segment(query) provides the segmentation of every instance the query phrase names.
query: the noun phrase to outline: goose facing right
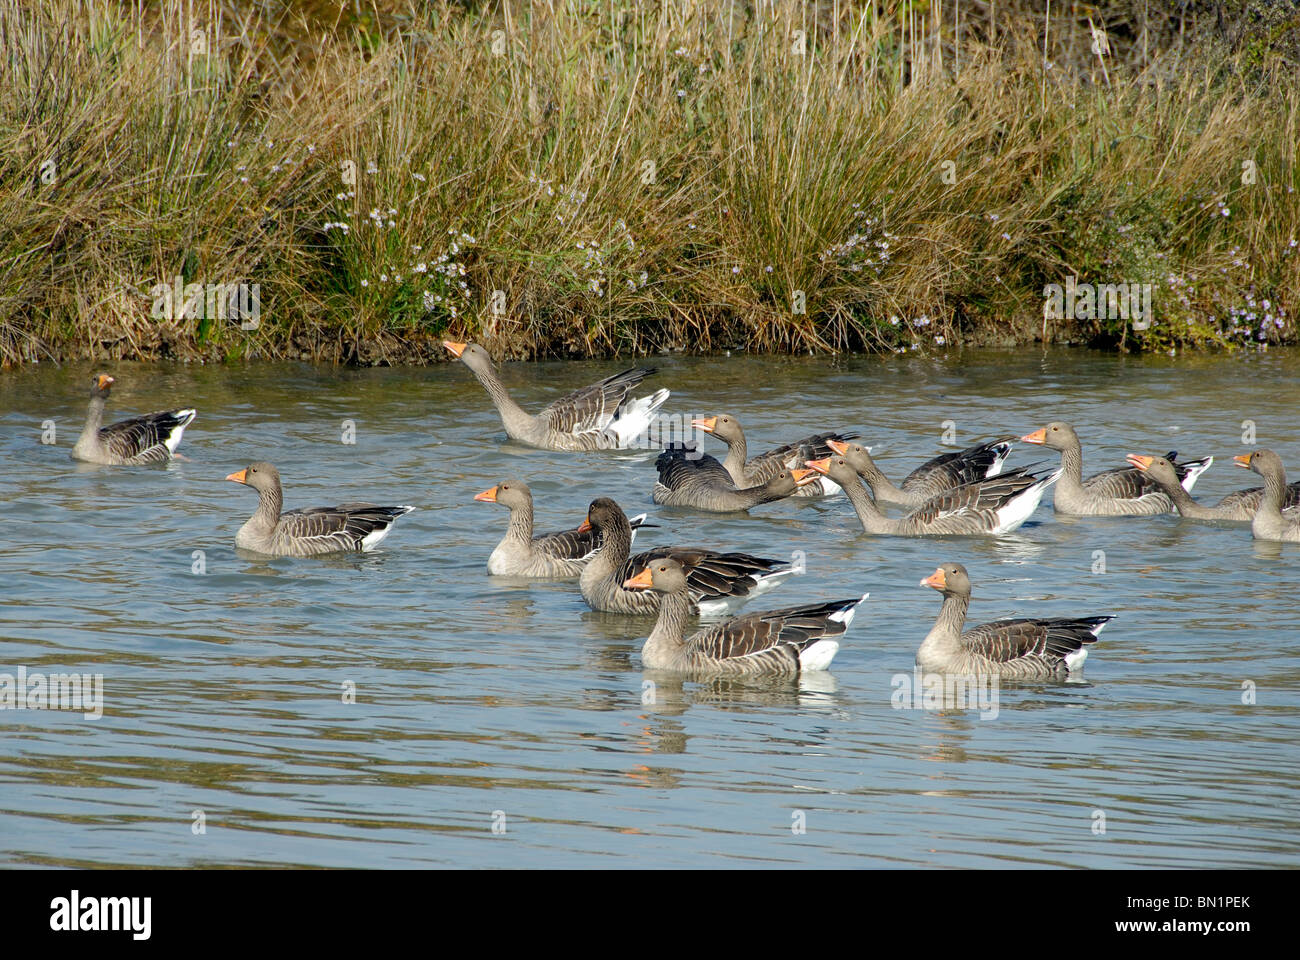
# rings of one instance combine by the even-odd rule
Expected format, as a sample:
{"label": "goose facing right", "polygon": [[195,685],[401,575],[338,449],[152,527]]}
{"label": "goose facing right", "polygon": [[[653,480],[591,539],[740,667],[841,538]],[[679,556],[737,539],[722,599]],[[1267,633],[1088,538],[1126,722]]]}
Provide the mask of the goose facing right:
{"label": "goose facing right", "polygon": [[673,445],[663,451],[655,461],[658,477],[652,492],[652,502],[662,505],[687,507],[710,512],[740,512],[762,504],[794,496],[800,485],[812,482],[817,476],[807,469],[782,467],[762,483],[743,488],[737,487],[725,467],[715,458],[680,445]]}
{"label": "goose facing right", "polygon": [[974,676],[994,676],[1018,680],[1041,680],[1064,679],[1080,670],[1087,655],[1086,646],[1092,644],[1113,616],[1041,619],[1025,618],[1004,619],[963,631],[971,595],[971,584],[965,567],[957,563],[945,563],[919,583],[943,594],[943,603],[935,625],[919,647],[916,662],[923,671]]}
{"label": "goose facing right", "polygon": [[134,465],[167,461],[173,458],[186,428],[196,416],[194,408],[161,412],[123,420],[106,427],[102,426],[105,406],[115,379],[107,374],[100,374],[92,378],[91,397],[87,419],[81,434],[71,453],[73,459],[105,465]]}
{"label": "goose facing right", "polygon": [[1265,482],[1264,494],[1251,523],[1252,537],[1262,540],[1300,543],[1300,518],[1291,518],[1282,513],[1287,494],[1287,485],[1284,465],[1279,455],[1270,449],[1261,449],[1248,454],[1234,457],[1234,462],[1239,466],[1250,469],[1263,477]]}
{"label": "goose facing right", "polygon": [[274,556],[305,557],[344,551],[367,551],[374,548],[390,531],[397,518],[413,510],[412,506],[381,506],[360,502],[343,503],[337,506],[299,509],[281,513],[283,498],[280,476],[274,466],[266,462],[254,462],[243,470],[228,475],[225,479],[252,487],[259,495],[258,507],[252,516],[238,531],[235,541],[236,547]]}
{"label": "goose facing right", "polygon": [[500,416],[508,437],[535,447],[561,451],[584,451],[627,448],[636,445],[650,425],[657,411],[669,397],[669,390],[662,389],[651,395],[633,400],[628,395],[646,377],[656,372],[653,368],[631,368],[558,398],[536,415],[529,415],[513,400],[500,380],[491,356],[478,344],[444,341],[442,345],[467,366],[487,391]]}
{"label": "goose facing right", "polygon": [[839,647],[839,638],[849,629],[857,609],[868,596],[748,614],[708,627],[687,638],[684,627],[691,610],[687,574],[679,562],[670,558],[660,558],[649,564],[622,584],[628,590],[653,591],[661,596],[658,619],[641,651],[644,668],[694,674],[755,675],[795,675],[803,671],[827,670]]}

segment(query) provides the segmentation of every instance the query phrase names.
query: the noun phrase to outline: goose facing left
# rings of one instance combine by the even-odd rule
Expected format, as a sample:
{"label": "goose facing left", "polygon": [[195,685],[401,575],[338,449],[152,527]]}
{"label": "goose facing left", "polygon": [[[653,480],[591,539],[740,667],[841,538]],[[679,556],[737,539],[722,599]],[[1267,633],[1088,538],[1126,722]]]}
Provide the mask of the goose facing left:
{"label": "goose facing left", "polygon": [[669,397],[669,390],[662,389],[648,396],[630,400],[629,395],[646,377],[656,372],[653,368],[631,368],[559,398],[535,415],[528,414],[509,395],[487,350],[478,344],[444,341],[443,346],[467,366],[487,391],[500,416],[508,437],[538,448],[562,451],[582,451],[629,448],[635,445],[648,429],[658,410]]}
{"label": "goose facing left", "polygon": [[848,629],[857,610],[868,596],[746,614],[704,629],[687,638],[684,625],[691,612],[686,570],[674,559],[665,557],[655,559],[622,585],[629,590],[657,592],[662,597],[657,621],[642,649],[642,661],[644,668],[696,674],[751,675],[793,675],[805,671],[827,670],[839,647],[839,640]]}
{"label": "goose facing left", "polygon": [[252,487],[259,495],[258,507],[251,518],[239,529],[235,541],[236,547],[274,556],[305,557],[344,551],[369,551],[386,537],[397,518],[413,510],[414,506],[383,506],[362,502],[350,502],[331,507],[304,508],[281,513],[283,498],[281,481],[277,469],[268,462],[254,462],[243,470],[228,475],[225,479]]}
{"label": "goose facing left", "polygon": [[105,465],[131,465],[162,462],[172,459],[185,429],[196,417],[196,409],[186,409],[161,412],[124,420],[106,427],[102,426],[105,406],[115,379],[107,374],[99,374],[92,378],[91,397],[87,419],[81,435],[71,453],[73,459]]}

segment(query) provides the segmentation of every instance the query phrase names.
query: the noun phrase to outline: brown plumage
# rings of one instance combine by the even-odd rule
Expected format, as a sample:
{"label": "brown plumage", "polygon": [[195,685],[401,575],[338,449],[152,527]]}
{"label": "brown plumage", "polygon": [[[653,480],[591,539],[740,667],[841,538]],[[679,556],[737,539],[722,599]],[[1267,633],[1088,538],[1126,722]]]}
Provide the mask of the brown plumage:
{"label": "brown plumage", "polygon": [[382,506],[361,502],[344,503],[337,506],[300,509],[281,513],[283,497],[280,478],[275,466],[265,462],[257,462],[225,479],[253,487],[259,494],[258,508],[238,532],[235,541],[237,547],[274,556],[305,557],[335,552],[372,549],[388,534],[394,521],[415,508],[411,506]]}
{"label": "brown plumage", "polygon": [[115,380],[110,375],[100,374],[92,378],[91,397],[87,419],[82,432],[71,454],[73,459],[108,465],[133,465],[162,462],[172,459],[185,429],[197,415],[193,408],[169,411],[123,420],[106,427],[102,426],[105,406]]}
{"label": "brown plumage", "polygon": [[[1167,458],[1141,455],[1128,455],[1127,461],[1159,486],[1164,493],[1169,496],[1179,514],[1190,519],[1250,522],[1257,512],[1265,492],[1265,487],[1255,487],[1229,493],[1213,506],[1204,505],[1193,499],[1181,485],[1175,466]],[[1300,480],[1287,485],[1284,501],[1284,515],[1300,518]]]}
{"label": "brown plumage", "polygon": [[1300,542],[1300,519],[1282,512],[1287,496],[1287,485],[1284,465],[1279,455],[1268,449],[1261,449],[1248,454],[1234,457],[1234,462],[1239,466],[1250,469],[1263,477],[1265,481],[1265,490],[1251,523],[1252,534],[1256,539],[1286,542]]}
{"label": "brown plumage", "polygon": [[1000,473],[1014,437],[1007,437],[979,443],[964,450],[938,455],[914,470],[897,486],[884,475],[872,458],[868,449],[861,444],[833,441],[828,444],[834,455],[842,456],[870,488],[876,501],[915,509],[948,490],[996,476]]}
{"label": "brown plumage", "polygon": [[814,475],[807,470],[782,468],[763,483],[744,488],[737,487],[725,467],[715,458],[684,446],[674,444],[660,454],[655,464],[659,476],[653,488],[652,499],[656,504],[687,507],[712,512],[733,512],[747,510],[755,506],[792,496],[800,484],[810,482]]}
{"label": "brown plumage", "polygon": [[[1025,442],[1044,445],[1061,453],[1062,474],[1054,492],[1054,511],[1070,515],[1093,516],[1122,516],[1153,515],[1170,512],[1173,508],[1172,500],[1140,471],[1131,467],[1107,470],[1084,479],[1082,475],[1082,448],[1077,434],[1071,425],[1057,421],[1021,438]],[[1170,452],[1167,459],[1174,463],[1181,483],[1189,493],[1198,476],[1213,463],[1213,457],[1176,462],[1176,452]]]}
{"label": "brown plumage", "polygon": [[972,676],[997,676],[1009,679],[1032,680],[1062,679],[1081,669],[1087,654],[1085,646],[1093,643],[1112,616],[1043,619],[1015,618],[984,624],[962,632],[971,595],[971,585],[966,569],[960,564],[946,562],[920,584],[942,592],[944,600],[937,622],[918,649],[917,664],[924,671]]}
{"label": "brown plumage", "polygon": [[[728,445],[728,453],[722,464],[736,488],[760,486],[784,470],[799,469],[806,460],[823,458],[832,455],[831,442],[846,442],[857,437],[856,433],[825,432],[807,437],[802,440],[774,448],[749,459],[745,432],[738,419],[730,415],[722,414],[716,416],[692,420],[692,426],[716,437]],[[825,496],[840,493],[840,488],[827,478],[820,477],[798,487],[792,496],[801,497]]]}
{"label": "brown plumage", "polygon": [[590,504],[586,521],[581,529],[594,529],[599,536],[600,546],[580,575],[579,585],[583,598],[593,610],[632,614],[652,614],[660,607],[658,594],[627,590],[622,584],[652,561],[664,558],[673,558],[687,571],[688,593],[691,609],[707,615],[717,615],[734,611],[749,600],[776,587],[795,571],[787,562],[740,553],[724,553],[700,548],[667,546],[631,555],[632,529],[622,509],[610,498],[599,498]]}
{"label": "brown plumage", "polygon": [[629,590],[652,591],[661,595],[658,619],[643,648],[642,659],[644,668],[701,674],[757,675],[762,674],[790,675],[805,670],[825,670],[839,648],[838,638],[847,631],[857,608],[867,597],[798,606],[744,615],[704,629],[686,639],[683,628],[691,610],[687,571],[673,558],[660,558],[651,562],[622,584]]}
{"label": "brown plumage", "polygon": [[[475,501],[498,503],[510,509],[508,532],[489,556],[488,569],[490,574],[527,577],[560,579],[579,576],[599,546],[599,538],[595,530],[585,523],[581,527],[543,535],[533,535],[534,512],[532,494],[527,485],[517,480],[506,480],[476,495]],[[629,520],[633,538],[646,519],[643,514]]]}
{"label": "brown plumage", "polygon": [[568,451],[624,448],[644,434],[656,412],[669,396],[667,389],[633,401],[628,395],[645,378],[655,372],[653,368],[632,368],[572,392],[554,401],[535,415],[528,414],[513,401],[501,382],[489,353],[478,344],[444,341],[444,346],[468,367],[488,392],[500,415],[507,433],[511,438],[544,449]]}

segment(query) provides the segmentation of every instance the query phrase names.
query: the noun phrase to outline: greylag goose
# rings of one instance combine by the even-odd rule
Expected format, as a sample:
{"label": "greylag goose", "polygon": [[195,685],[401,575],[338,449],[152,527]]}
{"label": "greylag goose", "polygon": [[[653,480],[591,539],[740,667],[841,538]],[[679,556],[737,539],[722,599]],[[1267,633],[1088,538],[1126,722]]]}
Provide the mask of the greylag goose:
{"label": "greylag goose", "polygon": [[[1256,487],[1228,493],[1217,505],[1207,506],[1195,501],[1180,484],[1175,467],[1167,458],[1132,454],[1125,457],[1132,466],[1141,471],[1169,496],[1175,508],[1183,517],[1201,520],[1221,520],[1250,522],[1255,516],[1266,488]],[[1294,516],[1300,519],[1300,480],[1287,485],[1284,500],[1284,516]]]}
{"label": "greylag goose", "polygon": [[623,585],[628,590],[656,592],[661,597],[658,619],[642,649],[642,664],[647,669],[702,674],[753,675],[787,675],[827,669],[839,648],[839,638],[848,630],[858,607],[868,596],[747,614],[704,629],[686,639],[684,630],[691,603],[688,575],[680,563],[670,558],[659,558],[646,565],[637,575],[626,580]]}
{"label": "greylag goose", "polygon": [[921,644],[917,654],[917,665],[924,671],[972,676],[995,676],[1018,680],[1041,680],[1062,679],[1080,670],[1087,655],[1086,646],[1095,642],[1100,632],[1113,616],[1043,619],[1016,618],[992,622],[962,632],[971,596],[971,586],[966,569],[961,564],[946,563],[919,584],[938,590],[943,596],[943,603],[935,625]]}
{"label": "greylag goose", "polygon": [[1264,493],[1251,523],[1252,533],[1255,539],[1288,542],[1300,542],[1300,519],[1283,515],[1282,508],[1287,496],[1287,487],[1284,464],[1278,454],[1269,449],[1261,449],[1248,454],[1234,457],[1234,462],[1239,466],[1250,469],[1263,477],[1265,482]]}
{"label": "greylag goose", "polygon": [[936,495],[962,485],[997,476],[1009,454],[1014,436],[979,443],[961,451],[946,453],[931,459],[914,470],[897,486],[884,475],[870,456],[870,449],[860,444],[832,440],[827,444],[835,454],[844,457],[871,489],[876,501],[912,508],[919,507]]}
{"label": "greylag goose", "polygon": [[648,396],[632,400],[627,395],[647,377],[655,372],[653,368],[631,368],[557,399],[534,416],[527,413],[514,402],[499,379],[491,357],[484,348],[476,344],[444,341],[444,346],[471,370],[487,391],[498,411],[508,436],[518,441],[544,449],[566,451],[581,451],[627,448],[646,432],[656,412],[669,396],[669,390],[662,389]]}
{"label": "greylag goose", "polygon": [[100,374],[92,378],[91,397],[87,419],[82,432],[71,453],[73,459],[107,465],[130,465],[168,461],[172,458],[186,428],[196,416],[195,409],[184,409],[157,413],[121,421],[106,427],[102,426],[106,401],[116,379],[106,374]]}
{"label": "greylag goose", "polygon": [[655,464],[659,474],[652,493],[653,502],[662,505],[689,507],[710,512],[731,512],[747,510],[755,506],[792,496],[800,485],[811,482],[816,475],[805,469],[782,468],[761,484],[743,488],[737,487],[725,467],[714,457],[674,444],[659,455]]}
{"label": "greylag goose", "polygon": [[[692,426],[716,437],[728,445],[728,453],[722,464],[736,487],[745,488],[760,485],[770,479],[782,470],[800,468],[806,460],[827,458],[833,451],[830,442],[844,443],[856,438],[859,434],[830,432],[818,434],[770,450],[751,459],[747,458],[747,443],[743,428],[735,417],[726,414],[705,418],[692,419]],[[828,496],[840,493],[839,487],[828,478],[818,476],[813,481],[798,487],[793,495],[801,497]]]}
{"label": "greylag goose", "polygon": [[593,610],[632,614],[653,614],[659,607],[659,595],[625,589],[623,583],[653,561],[669,557],[681,563],[687,572],[688,594],[691,608],[706,616],[715,616],[732,612],[749,600],[773,589],[794,573],[794,568],[786,562],[739,553],[719,553],[711,550],[687,547],[662,547],[630,556],[632,532],[628,519],[618,504],[608,498],[598,498],[590,504],[586,520],[579,530],[594,529],[598,536],[600,546],[581,574],[579,584],[583,598]]}
{"label": "greylag goose", "polygon": [[[1062,422],[1054,422],[1021,438],[1024,442],[1044,445],[1061,453],[1063,472],[1054,494],[1054,510],[1060,513],[1083,516],[1134,516],[1167,513],[1174,509],[1170,497],[1139,470],[1131,467],[1108,470],[1083,479],[1081,444],[1072,426]],[[1213,462],[1213,457],[1177,462],[1175,451],[1166,458],[1173,462],[1184,490],[1190,492],[1196,480]]]}
{"label": "greylag goose", "polygon": [[228,475],[225,479],[250,486],[259,493],[258,507],[252,516],[238,531],[235,541],[236,547],[274,556],[304,557],[342,551],[369,551],[388,534],[396,518],[413,510],[413,506],[379,506],[367,503],[351,502],[332,507],[305,508],[281,513],[283,496],[280,478],[276,467],[266,462],[255,462],[243,470]]}
{"label": "greylag goose", "polygon": [[[488,572],[493,575],[559,579],[578,576],[596,551],[599,539],[592,528],[570,530],[537,536],[533,535],[533,500],[529,487],[521,481],[508,480],[475,495],[476,501],[502,504],[510,510],[508,532],[489,556]],[[646,514],[630,518],[631,536],[635,538],[636,530],[645,523]]]}
{"label": "greylag goose", "polygon": [[1047,488],[1057,481],[1061,471],[1039,477],[1022,468],[981,481],[965,484],[940,494],[902,518],[890,518],[883,515],[866,489],[859,481],[855,470],[843,456],[810,462],[807,466],[829,476],[843,487],[866,533],[878,535],[917,536],[924,535],[1000,535],[1017,529],[1033,514]]}

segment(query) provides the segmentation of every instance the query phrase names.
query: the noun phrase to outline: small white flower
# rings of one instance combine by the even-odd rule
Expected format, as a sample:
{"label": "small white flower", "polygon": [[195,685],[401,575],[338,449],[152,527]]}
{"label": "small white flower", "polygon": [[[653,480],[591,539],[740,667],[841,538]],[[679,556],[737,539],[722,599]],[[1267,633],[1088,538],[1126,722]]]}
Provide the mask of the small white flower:
{"label": "small white flower", "polygon": [[370,175],[378,174],[379,170],[375,162],[372,160],[367,163],[366,171],[365,172]]}
{"label": "small white flower", "polygon": [[386,273],[381,273],[380,281],[385,283],[388,281],[388,277]]}
{"label": "small white flower", "polygon": [[314,154],[316,147],[312,144],[308,144],[307,149],[309,154]]}
{"label": "small white flower", "polygon": [[364,288],[368,287],[369,283],[367,279],[362,279],[359,284]]}
{"label": "small white flower", "polygon": [[740,272],[740,267],[737,266],[733,266],[731,271],[733,275],[735,274],[739,274]]}
{"label": "small white flower", "polygon": [[765,267],[765,272],[769,274],[773,273],[773,266],[769,265]]}
{"label": "small white flower", "polygon": [[686,93],[685,89],[679,89],[677,92],[677,96],[679,99],[685,97]]}

